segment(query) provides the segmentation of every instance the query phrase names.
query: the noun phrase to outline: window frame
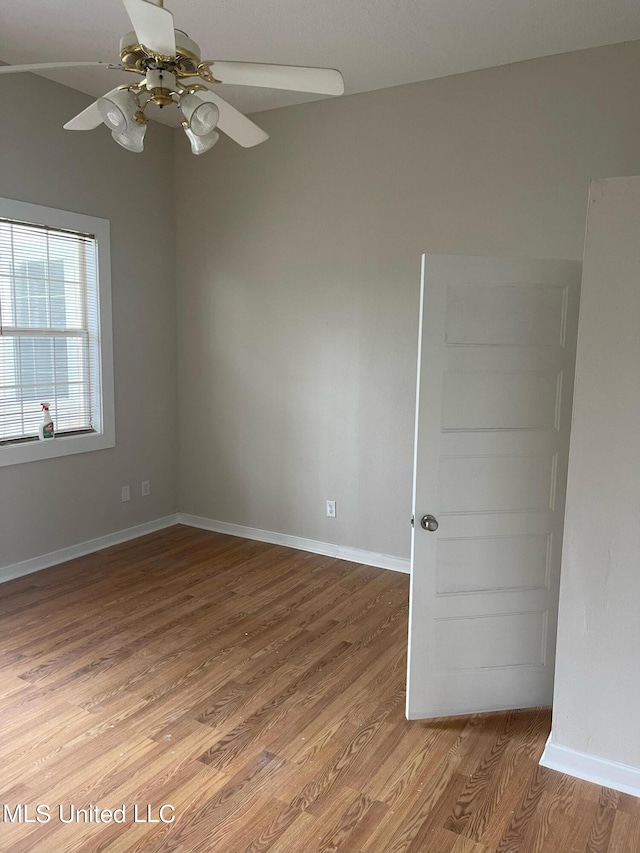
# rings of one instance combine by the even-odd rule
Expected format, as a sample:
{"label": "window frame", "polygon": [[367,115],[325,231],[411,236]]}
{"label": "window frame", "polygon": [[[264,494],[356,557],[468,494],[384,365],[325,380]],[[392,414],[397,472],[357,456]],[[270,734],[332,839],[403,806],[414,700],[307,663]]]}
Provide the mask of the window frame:
{"label": "window frame", "polygon": [[0,467],[110,448],[115,447],[115,420],[110,248],[110,220],[0,197],[0,217],[28,224],[48,226],[52,228],[94,235],[96,243],[100,357],[99,369],[101,394],[101,430],[97,432],[57,435],[54,440],[47,441],[22,439],[0,445]]}

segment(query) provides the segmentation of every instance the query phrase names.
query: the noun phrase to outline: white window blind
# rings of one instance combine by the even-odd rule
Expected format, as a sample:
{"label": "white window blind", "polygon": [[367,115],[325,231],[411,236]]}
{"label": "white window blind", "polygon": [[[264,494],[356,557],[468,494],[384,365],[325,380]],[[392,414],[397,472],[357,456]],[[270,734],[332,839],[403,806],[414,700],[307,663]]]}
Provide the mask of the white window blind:
{"label": "white window blind", "polygon": [[100,334],[96,239],[93,235],[0,218],[0,443],[20,441],[37,436],[42,417],[41,403],[48,403],[57,435],[100,431],[101,405],[100,372]]}

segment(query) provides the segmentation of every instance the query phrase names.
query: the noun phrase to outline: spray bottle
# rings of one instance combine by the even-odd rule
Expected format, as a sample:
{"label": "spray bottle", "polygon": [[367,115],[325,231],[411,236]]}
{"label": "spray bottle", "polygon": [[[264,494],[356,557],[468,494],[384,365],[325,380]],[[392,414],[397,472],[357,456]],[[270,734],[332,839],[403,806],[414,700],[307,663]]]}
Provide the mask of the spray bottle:
{"label": "spray bottle", "polygon": [[42,403],[41,405],[43,412],[43,421],[39,427],[39,440],[53,439],[55,437],[53,420],[52,419],[49,410],[49,403]]}

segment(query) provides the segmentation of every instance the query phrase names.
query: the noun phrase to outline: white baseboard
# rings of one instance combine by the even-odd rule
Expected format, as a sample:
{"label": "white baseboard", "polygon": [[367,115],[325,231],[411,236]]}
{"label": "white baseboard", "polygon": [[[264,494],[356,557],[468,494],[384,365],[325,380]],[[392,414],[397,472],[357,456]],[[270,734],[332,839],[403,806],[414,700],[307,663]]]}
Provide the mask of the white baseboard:
{"label": "white baseboard", "polygon": [[409,560],[359,549],[350,548],[303,538],[199,517],[182,513],[178,513],[133,527],[4,567],[0,567],[0,583],[5,582],[114,545],[178,524],[289,547],[372,566],[409,574],[410,566]]}
{"label": "white baseboard", "polygon": [[300,537],[200,517],[178,512],[178,523],[211,531],[284,546],[358,563],[404,573],[410,573],[410,560],[364,550],[352,548]]}
{"label": "white baseboard", "polygon": [[8,581],[56,565],[60,563],[104,549],[174,525],[178,523],[177,515],[174,514],[94,539],[7,566],[0,569],[0,583]]}
{"label": "white baseboard", "polygon": [[542,766],[609,788],[640,797],[640,768],[635,767],[608,760],[559,745],[552,743],[550,735],[540,761]]}

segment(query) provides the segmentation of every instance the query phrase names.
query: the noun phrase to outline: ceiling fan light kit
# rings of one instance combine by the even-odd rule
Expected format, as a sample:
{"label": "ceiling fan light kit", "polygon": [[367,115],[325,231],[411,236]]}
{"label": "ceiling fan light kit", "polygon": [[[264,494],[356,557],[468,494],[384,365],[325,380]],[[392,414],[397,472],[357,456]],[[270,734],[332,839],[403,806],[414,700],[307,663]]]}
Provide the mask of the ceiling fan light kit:
{"label": "ceiling fan light kit", "polygon": [[197,136],[206,136],[216,129],[219,119],[219,109],[215,104],[208,102],[204,102],[194,94],[186,93],[180,99],[180,106],[190,131]]}
{"label": "ceiling fan light kit", "polygon": [[135,121],[135,116],[139,109],[139,105],[133,93],[127,90],[120,90],[102,97],[97,102],[97,107],[103,122],[110,130],[114,131],[123,132]]}
{"label": "ceiling fan light kit", "polygon": [[191,144],[191,150],[194,155],[198,155],[204,153],[209,150],[215,145],[219,138],[219,135],[215,130],[206,135],[197,135],[187,126],[183,125],[184,131],[188,138]]}
{"label": "ceiling fan light kit", "polygon": [[147,121],[134,94],[128,89],[114,91],[104,96],[97,101],[97,108],[103,122],[112,132],[112,138],[121,146],[135,153],[142,153]]}
{"label": "ceiling fan light kit", "polygon": [[180,109],[184,118],[181,125],[191,145],[192,153],[198,155],[211,149],[219,139],[217,128],[243,147],[251,147],[266,140],[269,136],[234,107],[202,83],[254,86],[330,95],[343,95],[344,83],[341,73],[334,69],[273,65],[256,63],[202,60],[199,46],[182,31],[174,29],[173,16],[163,5],[163,0],[157,4],[148,0],[122,0],[134,29],[120,40],[120,65],[110,65],[104,62],[48,63],[33,65],[0,67],[0,74],[44,70],[51,68],[92,65],[134,73],[144,79],[117,87],[96,101],[63,126],[68,130],[91,130],[103,123],[110,129],[115,142],[133,152],[142,153],[147,124],[145,111],[149,104]]}
{"label": "ceiling fan light kit", "polygon": [[142,124],[134,124],[124,132],[112,131],[112,138],[120,145],[126,149],[134,153],[142,153],[144,147],[143,142],[147,127],[146,123]]}

